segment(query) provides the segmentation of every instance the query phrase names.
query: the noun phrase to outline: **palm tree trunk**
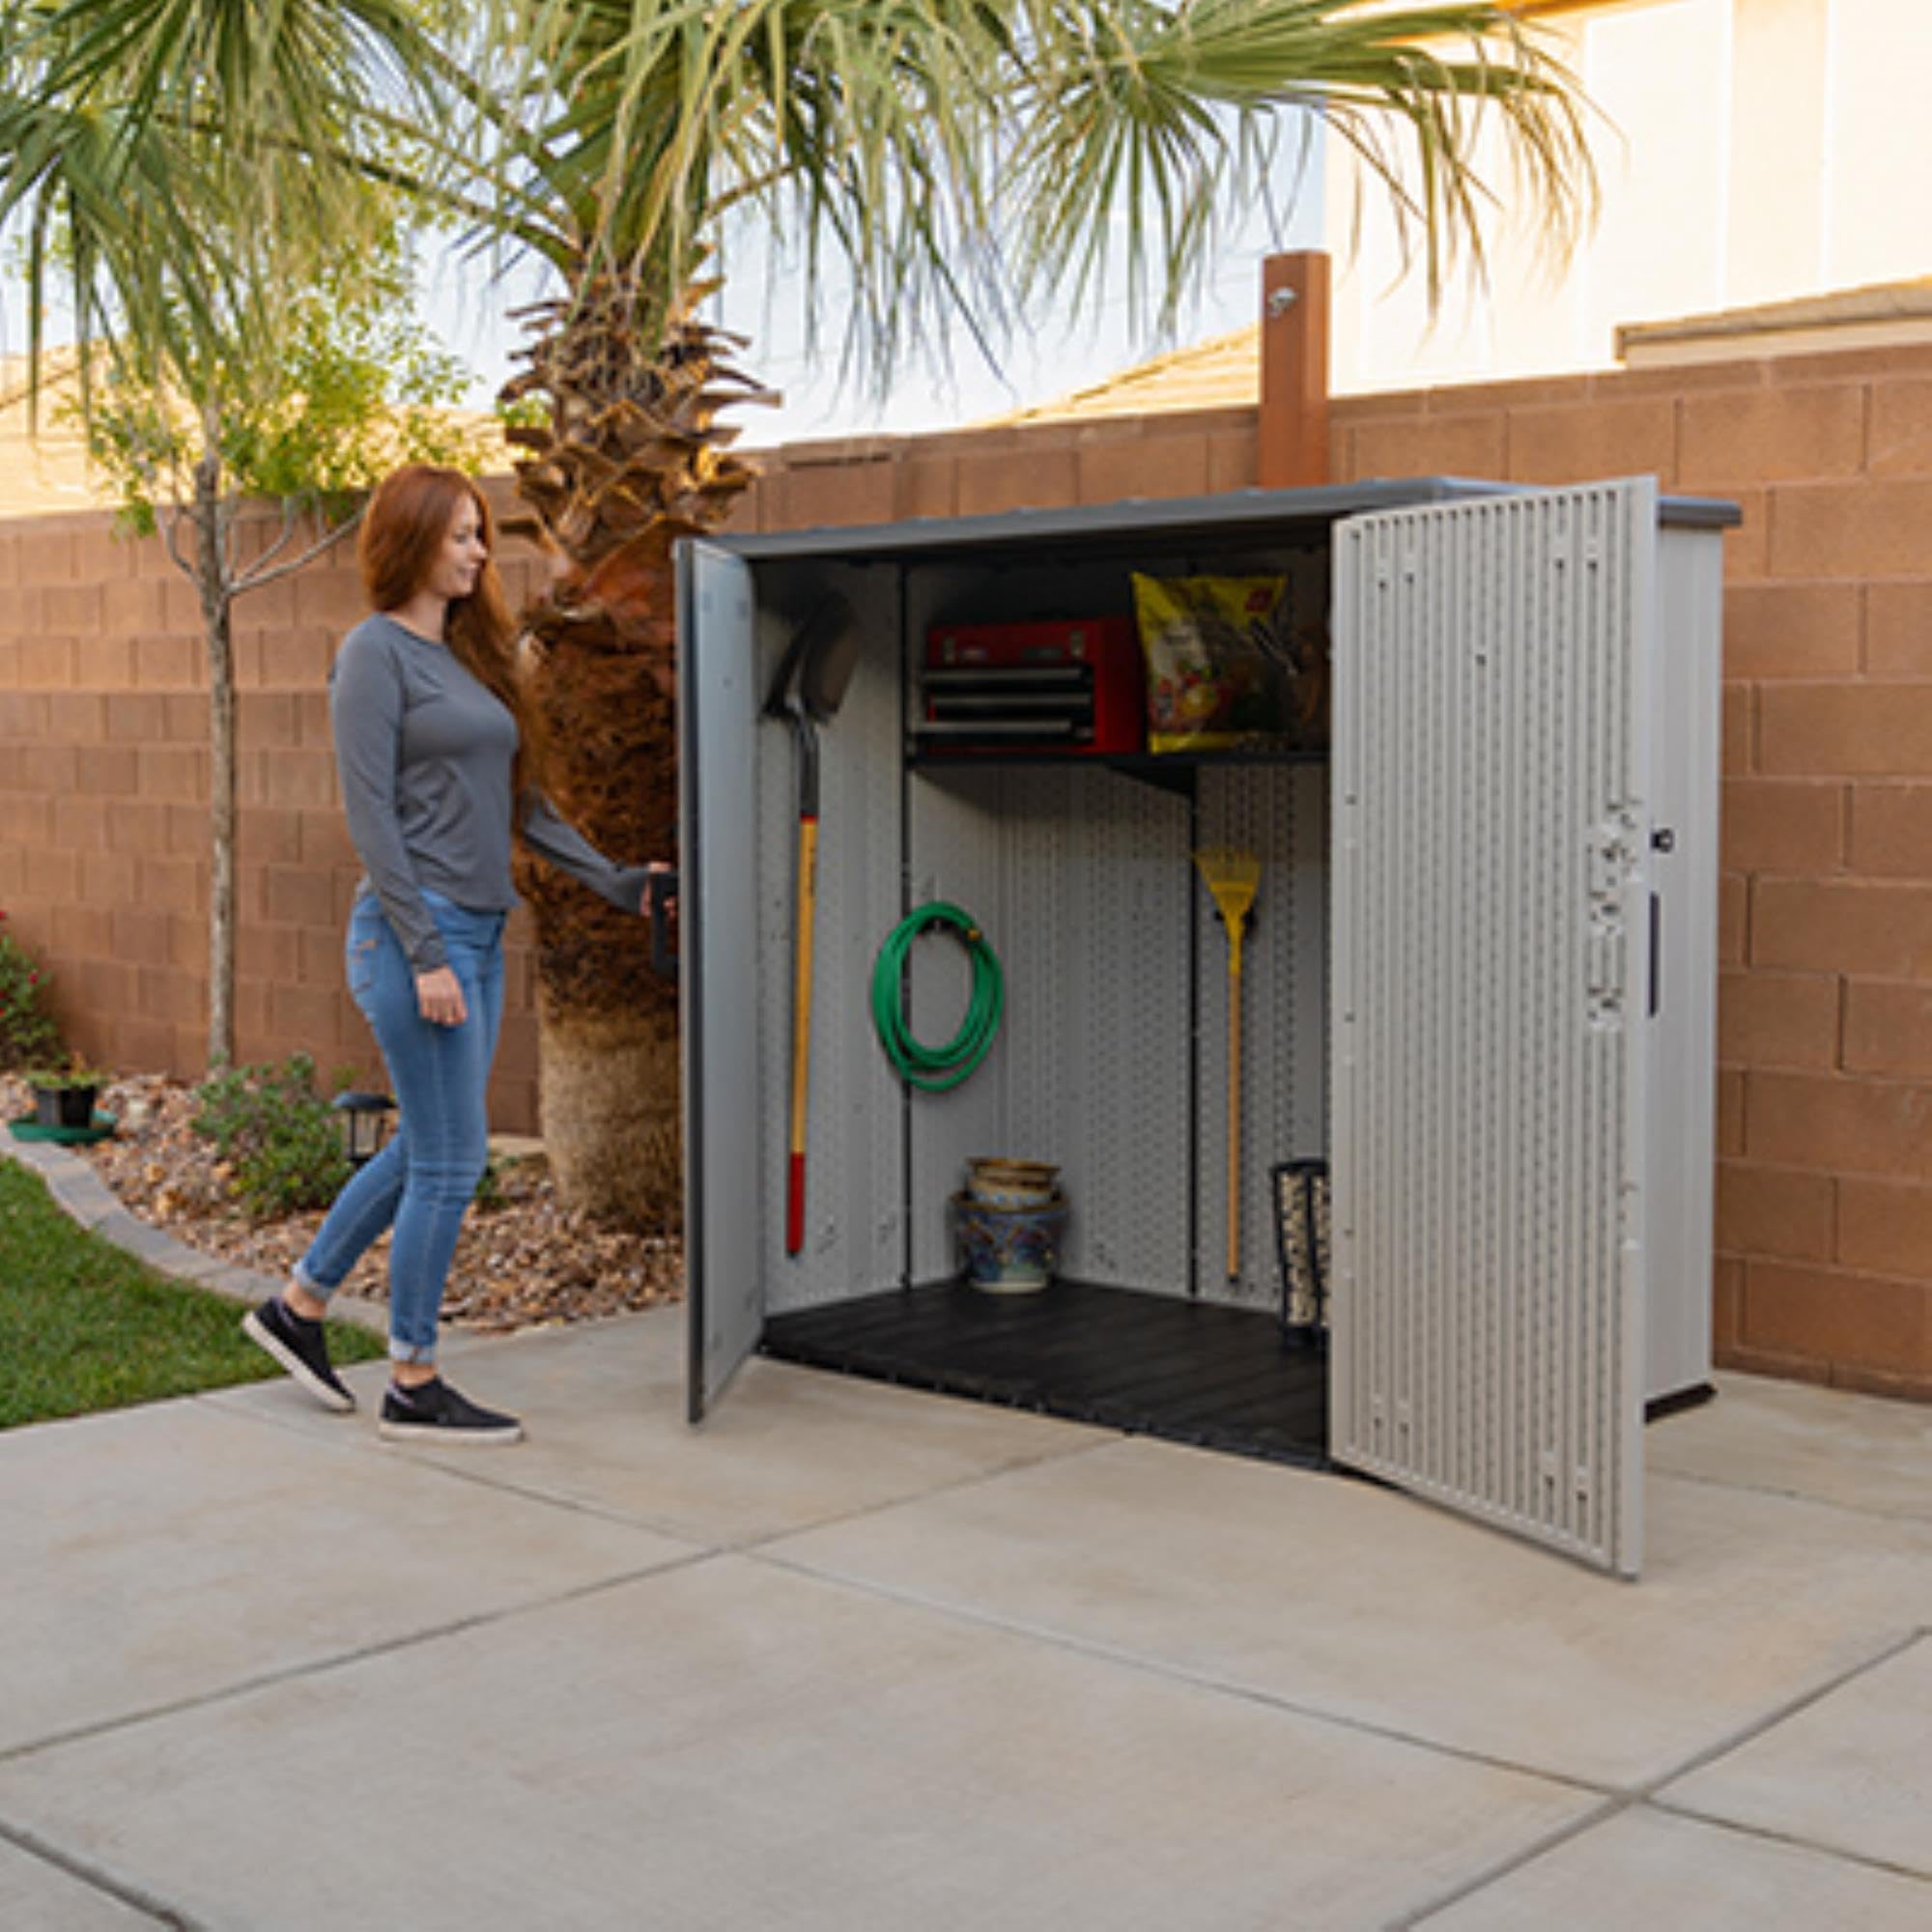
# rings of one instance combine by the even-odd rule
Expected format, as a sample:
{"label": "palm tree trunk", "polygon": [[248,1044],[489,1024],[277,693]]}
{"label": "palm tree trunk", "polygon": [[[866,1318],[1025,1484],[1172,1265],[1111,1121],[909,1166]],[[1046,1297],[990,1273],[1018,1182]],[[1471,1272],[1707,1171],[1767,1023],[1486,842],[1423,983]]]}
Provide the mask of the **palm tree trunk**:
{"label": "palm tree trunk", "polygon": [[[630,866],[672,855],[676,816],[673,542],[721,525],[754,472],[724,450],[738,432],[715,422],[720,407],[762,394],[724,362],[724,338],[675,310],[655,357],[638,353],[648,308],[633,284],[599,282],[544,312],[528,371],[505,389],[506,401],[540,392],[549,400],[550,426],[511,432],[531,457],[519,465],[519,490],[538,532],[563,562],[554,584],[526,615],[545,783],[559,810],[612,860]],[[524,857],[518,882],[536,918],[543,1130],[553,1171],[566,1206],[631,1227],[674,1228],[681,1199],[676,988],[652,971],[648,923],[616,911],[581,885]]]}
{"label": "palm tree trunk", "polygon": [[[524,861],[521,885],[536,916],[541,1102],[547,1151],[565,1205],[632,1227],[675,1226],[680,1184],[677,999],[675,985],[652,971],[648,923],[624,914],[560,872]],[[535,683],[549,758],[548,784],[557,808],[610,857],[626,865],[668,856],[673,849],[676,814],[674,649],[668,546],[660,540],[657,568],[633,570],[621,593],[586,606],[567,593],[548,598],[530,617],[541,659]]]}

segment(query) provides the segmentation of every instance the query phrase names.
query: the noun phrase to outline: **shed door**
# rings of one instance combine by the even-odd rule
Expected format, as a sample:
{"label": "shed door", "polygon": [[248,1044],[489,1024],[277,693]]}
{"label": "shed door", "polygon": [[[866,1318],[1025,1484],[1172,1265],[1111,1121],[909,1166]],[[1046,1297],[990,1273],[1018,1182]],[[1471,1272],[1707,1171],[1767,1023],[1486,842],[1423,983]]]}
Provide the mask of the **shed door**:
{"label": "shed door", "polygon": [[680,723],[682,1017],[690,1420],[699,1421],[759,1340],[764,1320],[758,1173],[756,810],[754,741],[759,713],[753,577],[745,561],[713,546],[688,541],[677,550]]}
{"label": "shed door", "polygon": [[1656,493],[1648,478],[1377,514],[1336,531],[1333,1129],[1334,1268],[1330,1445],[1335,1460],[1607,1570],[1634,1576],[1640,1565],[1644,1339],[1643,1056],[1650,994],[1646,700],[1655,620]]}

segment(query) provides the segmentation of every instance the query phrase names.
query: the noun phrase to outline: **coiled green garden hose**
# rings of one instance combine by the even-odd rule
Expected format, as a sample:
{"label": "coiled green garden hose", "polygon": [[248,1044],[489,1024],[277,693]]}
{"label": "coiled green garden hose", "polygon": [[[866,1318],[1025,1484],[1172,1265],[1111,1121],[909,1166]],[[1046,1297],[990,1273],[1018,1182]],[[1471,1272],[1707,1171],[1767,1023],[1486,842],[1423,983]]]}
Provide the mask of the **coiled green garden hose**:
{"label": "coiled green garden hose", "polygon": [[[906,1082],[930,1093],[949,1090],[966,1079],[983,1060],[997,1033],[1004,1008],[1004,980],[999,961],[979,925],[961,908],[947,902],[931,902],[914,911],[891,931],[879,952],[872,978],[871,1002],[875,1026],[888,1058]],[[905,968],[914,940],[935,926],[954,930],[967,950],[972,969],[971,993],[965,1016],[955,1037],[942,1047],[928,1048],[913,1037],[903,1012]]]}

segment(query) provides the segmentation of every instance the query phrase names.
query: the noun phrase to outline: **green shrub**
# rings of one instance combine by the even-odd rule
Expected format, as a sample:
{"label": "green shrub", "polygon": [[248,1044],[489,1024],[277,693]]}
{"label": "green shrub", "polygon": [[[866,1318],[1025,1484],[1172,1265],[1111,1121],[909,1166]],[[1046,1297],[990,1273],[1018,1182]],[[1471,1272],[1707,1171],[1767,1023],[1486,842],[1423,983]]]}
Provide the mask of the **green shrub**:
{"label": "green shrub", "polygon": [[[45,1007],[50,976],[40,969],[26,950],[6,931],[0,928],[0,1069],[10,1070],[48,1065],[63,1058],[60,1031]],[[0,923],[6,920],[5,911],[0,911]]]}
{"label": "green shrub", "polygon": [[200,1109],[191,1124],[233,1163],[236,1193],[246,1213],[261,1220],[329,1205],[351,1173],[335,1114],[316,1091],[314,1062],[298,1053],[279,1067],[265,1065],[226,1070],[210,1078],[196,1091]]}
{"label": "green shrub", "polygon": [[31,1088],[38,1090],[59,1091],[64,1089],[89,1087],[98,1089],[110,1085],[113,1076],[105,1070],[89,1065],[76,1057],[67,1063],[36,1067],[26,1072],[24,1077]]}
{"label": "green shrub", "polygon": [[499,1211],[508,1205],[509,1198],[503,1183],[505,1164],[500,1157],[493,1154],[488,1158],[473,1194],[472,1204],[477,1212],[488,1213]]}

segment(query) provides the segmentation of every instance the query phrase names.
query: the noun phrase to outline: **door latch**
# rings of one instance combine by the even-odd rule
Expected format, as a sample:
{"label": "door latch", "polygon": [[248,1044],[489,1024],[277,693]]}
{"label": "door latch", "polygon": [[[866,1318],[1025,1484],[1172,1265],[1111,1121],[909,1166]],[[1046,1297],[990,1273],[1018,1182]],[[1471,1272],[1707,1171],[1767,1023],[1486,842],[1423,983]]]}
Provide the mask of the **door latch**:
{"label": "door latch", "polygon": [[1661,1011],[1662,957],[1662,895],[1654,891],[1649,895],[1648,1013],[1653,1019]]}

